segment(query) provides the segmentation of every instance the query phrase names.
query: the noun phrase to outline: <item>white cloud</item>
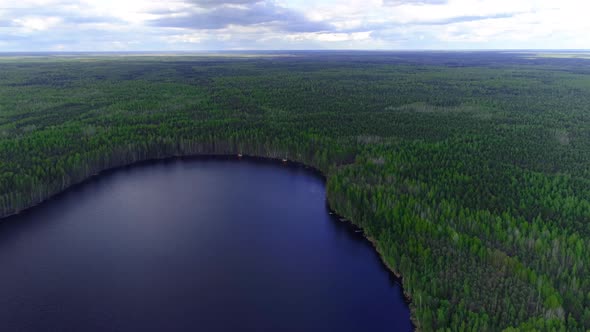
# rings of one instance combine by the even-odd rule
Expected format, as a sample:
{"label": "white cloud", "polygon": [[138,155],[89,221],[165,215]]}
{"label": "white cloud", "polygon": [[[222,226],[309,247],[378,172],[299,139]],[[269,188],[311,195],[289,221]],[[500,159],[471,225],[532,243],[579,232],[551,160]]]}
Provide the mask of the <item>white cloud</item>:
{"label": "white cloud", "polygon": [[[461,22],[451,23],[438,30],[431,27],[438,39],[448,42],[464,42],[485,44],[493,41],[497,43],[502,41],[521,42],[525,46],[532,41],[542,48],[553,48],[552,43],[557,37],[563,42],[573,41],[569,47],[590,47],[590,39],[584,37],[583,31],[590,31],[590,22],[577,11],[566,8],[547,8],[528,12],[507,17],[493,18]],[[585,39],[586,43],[580,43],[580,38]],[[544,40],[546,44],[542,45]]]}
{"label": "white cloud", "polygon": [[400,23],[418,23],[441,22],[463,17],[486,17],[504,14],[512,14],[532,11],[534,8],[533,2],[529,1],[501,0],[496,0],[492,1],[486,0],[449,0],[449,2],[444,4],[418,4],[414,3],[406,4],[390,7],[386,10],[390,19]]}
{"label": "white cloud", "polygon": [[302,41],[307,40],[323,42],[335,42],[354,41],[358,41],[369,40],[371,32],[369,31],[367,32],[343,33],[310,33],[290,34],[285,36],[286,41],[287,40]]}
{"label": "white cloud", "polygon": [[[590,48],[590,39],[586,36],[590,26],[587,14],[590,10],[590,1],[584,0],[315,0],[64,0],[0,0],[0,37],[4,50],[38,50],[61,49],[65,50],[124,49],[135,50],[139,49],[210,48],[214,49],[233,48],[386,48],[526,48],[531,47],[554,48]],[[223,17],[209,16],[207,25],[189,24],[193,17],[207,17],[208,13],[212,15],[223,14]],[[158,26],[153,23],[163,19],[173,22],[183,22],[178,26]],[[231,17],[226,13],[246,13],[251,17]],[[276,21],[268,20],[276,12]],[[169,20],[181,17],[187,20]],[[215,12],[212,8],[225,8]],[[216,25],[223,18],[224,24]]]}
{"label": "white cloud", "polygon": [[168,37],[163,38],[163,40],[167,43],[172,44],[183,43],[187,43],[191,44],[200,43],[206,38],[206,35],[196,32],[198,33],[181,34],[175,35]]}
{"label": "white cloud", "polygon": [[61,23],[62,19],[58,17],[52,17],[30,16],[25,16],[27,17],[18,18],[11,20],[15,25],[21,28],[26,32],[40,31],[44,31],[55,27]]}

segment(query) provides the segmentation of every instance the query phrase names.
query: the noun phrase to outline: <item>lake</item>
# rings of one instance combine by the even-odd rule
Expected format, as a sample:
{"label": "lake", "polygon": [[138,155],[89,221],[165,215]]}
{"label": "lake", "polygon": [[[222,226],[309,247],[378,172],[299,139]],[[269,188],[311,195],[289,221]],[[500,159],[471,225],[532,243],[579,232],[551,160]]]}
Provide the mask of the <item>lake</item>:
{"label": "lake", "polygon": [[384,266],[368,241],[349,224],[330,214],[325,198],[325,183],[320,176],[303,167],[253,159],[209,158],[188,158],[144,163],[104,173],[53,198],[39,206],[0,222],[0,330],[6,331],[412,331],[409,310],[398,282]]}

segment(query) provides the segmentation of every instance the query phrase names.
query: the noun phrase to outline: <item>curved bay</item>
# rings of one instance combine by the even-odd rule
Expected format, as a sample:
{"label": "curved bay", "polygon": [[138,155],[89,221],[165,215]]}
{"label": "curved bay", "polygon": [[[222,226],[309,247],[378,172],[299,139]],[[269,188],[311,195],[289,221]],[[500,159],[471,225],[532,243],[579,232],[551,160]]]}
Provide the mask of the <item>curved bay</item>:
{"label": "curved bay", "polygon": [[326,205],[324,179],[300,167],[290,167],[266,161],[197,158],[146,163],[109,172],[72,189],[31,210],[0,222],[0,321],[5,331],[125,331],[176,330],[229,331],[411,331],[408,307],[397,282],[385,268],[368,242],[349,225],[330,215]]}

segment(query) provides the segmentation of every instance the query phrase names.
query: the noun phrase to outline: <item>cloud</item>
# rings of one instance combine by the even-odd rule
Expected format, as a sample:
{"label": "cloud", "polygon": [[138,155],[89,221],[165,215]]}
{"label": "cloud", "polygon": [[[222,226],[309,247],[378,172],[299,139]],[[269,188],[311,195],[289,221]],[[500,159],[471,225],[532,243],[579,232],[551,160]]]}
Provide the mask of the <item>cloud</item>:
{"label": "cloud", "polygon": [[447,25],[455,23],[468,22],[487,20],[493,19],[506,18],[513,17],[518,14],[492,14],[494,15],[480,16],[461,16],[443,19],[430,21],[423,21],[415,22],[415,24],[420,25]]}
{"label": "cloud", "polygon": [[216,7],[224,5],[248,5],[258,3],[263,1],[261,0],[190,0],[190,2],[198,6],[203,8],[210,7]]}
{"label": "cloud", "polygon": [[590,9],[588,0],[478,0],[181,0],[0,0],[0,40],[3,51],[27,51],[61,49],[68,51],[122,50],[283,49],[346,48],[397,49],[534,48],[590,48],[590,40],[586,35],[590,28],[590,22],[586,17]]}
{"label": "cloud", "polygon": [[306,41],[329,42],[340,42],[361,41],[370,39],[371,32],[356,32],[354,33],[305,33],[289,35],[287,39],[294,41]]}
{"label": "cloud", "polygon": [[[278,6],[271,2],[240,0],[226,0],[222,2],[204,1],[195,1],[199,6],[204,5],[209,6],[205,11],[200,8],[192,8],[188,11],[182,12],[174,12],[149,22],[155,26],[173,28],[181,28],[198,30],[203,29],[220,29],[235,25],[240,26],[270,26],[274,28],[278,31],[297,32],[310,32],[331,30],[332,26],[324,22],[310,20],[301,13],[284,7]],[[234,5],[239,4],[241,6],[228,6],[228,4]]]}
{"label": "cloud", "polygon": [[12,21],[15,25],[20,27],[27,31],[44,31],[56,26],[60,24],[63,20],[59,17],[52,17],[26,16],[28,17],[17,18]]}
{"label": "cloud", "polygon": [[448,0],[383,0],[383,4],[386,5],[394,6],[405,5],[409,4],[412,5],[439,5],[448,3]]}
{"label": "cloud", "polygon": [[97,14],[92,12],[91,8],[74,5],[68,2],[55,0],[24,0],[18,4],[14,3],[11,7],[0,5],[0,26],[29,26],[37,30],[46,30],[50,28],[61,27],[68,25],[80,25],[94,23],[106,23],[123,22],[114,17]]}

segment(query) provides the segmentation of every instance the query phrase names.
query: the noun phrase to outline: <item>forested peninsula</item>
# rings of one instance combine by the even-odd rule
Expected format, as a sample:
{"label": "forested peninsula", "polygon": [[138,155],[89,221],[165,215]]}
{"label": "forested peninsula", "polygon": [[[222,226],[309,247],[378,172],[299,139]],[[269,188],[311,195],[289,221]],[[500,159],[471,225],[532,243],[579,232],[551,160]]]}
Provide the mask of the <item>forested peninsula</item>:
{"label": "forested peninsula", "polygon": [[419,330],[463,331],[542,330],[585,331],[590,329],[590,86],[590,60],[575,57],[522,53],[480,52],[292,52],[255,54],[141,55],[0,56],[0,217],[6,217],[32,206],[101,171],[150,159],[199,154],[239,154],[293,160],[315,167],[327,176],[328,201],[333,209],[365,230],[390,268],[403,277],[403,289],[412,299],[413,318]]}

